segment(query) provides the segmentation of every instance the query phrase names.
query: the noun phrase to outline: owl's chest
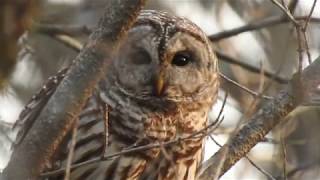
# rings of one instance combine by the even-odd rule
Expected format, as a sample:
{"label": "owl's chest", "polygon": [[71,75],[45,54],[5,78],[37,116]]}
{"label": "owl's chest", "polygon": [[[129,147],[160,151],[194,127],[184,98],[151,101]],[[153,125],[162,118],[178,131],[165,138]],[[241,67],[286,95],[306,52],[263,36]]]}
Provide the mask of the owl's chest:
{"label": "owl's chest", "polygon": [[202,137],[194,136],[195,134],[205,128],[207,121],[207,113],[203,111],[192,111],[184,113],[178,113],[169,117],[164,115],[162,118],[150,118],[145,124],[146,128],[145,133],[154,140],[174,142],[172,144],[168,144],[160,148],[155,148],[145,152],[153,155],[153,160],[145,170],[143,176],[149,177],[147,179],[162,179],[182,179],[188,177],[187,179],[194,179],[197,169],[201,163],[203,150],[203,141]]}
{"label": "owl's chest", "polygon": [[204,109],[189,110],[182,108],[180,108],[175,110],[163,112],[152,111],[139,113],[128,112],[124,113],[118,112],[113,111],[109,120],[110,126],[109,126],[111,134],[114,134],[114,136],[122,136],[118,139],[128,139],[127,145],[133,144],[144,139],[153,142],[163,142],[171,140],[180,139],[198,132],[202,130],[206,126],[207,122],[207,111]]}
{"label": "owl's chest", "polygon": [[207,112],[203,110],[191,111],[185,111],[180,109],[176,111],[169,114],[164,113],[162,114],[156,113],[149,116],[143,123],[145,135],[150,138],[155,140],[164,141],[172,140],[186,137],[195,133],[202,130],[206,126],[207,122]]}

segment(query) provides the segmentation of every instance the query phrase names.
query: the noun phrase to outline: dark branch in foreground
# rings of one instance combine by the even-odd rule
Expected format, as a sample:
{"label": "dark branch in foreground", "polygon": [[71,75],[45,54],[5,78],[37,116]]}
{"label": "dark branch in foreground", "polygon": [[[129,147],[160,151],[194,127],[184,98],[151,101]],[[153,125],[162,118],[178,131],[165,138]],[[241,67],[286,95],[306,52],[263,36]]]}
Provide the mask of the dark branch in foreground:
{"label": "dark branch in foreground", "polygon": [[[320,80],[319,76],[320,72],[320,57],[313,62],[310,66],[303,70],[301,76],[295,75],[293,79],[289,83],[286,89],[280,92],[274,99],[269,101],[245,124],[237,131],[235,135],[231,137],[227,143],[204,164],[199,177],[200,180],[205,180],[212,179],[218,171],[218,177],[223,175],[227,171],[238,161],[243,157],[258,143],[263,140],[265,135],[278,124],[288,119],[289,118],[284,118],[299,105],[320,105]],[[217,168],[222,159],[224,160],[223,165],[221,169]],[[226,150],[228,156],[224,156]]]}
{"label": "dark branch in foreground", "polygon": [[4,180],[21,179],[36,179],[44,168],[46,163],[48,162],[66,134],[70,130],[87,99],[91,94],[94,89],[96,84],[105,73],[106,69],[124,36],[126,35],[127,31],[134,22],[145,0],[131,0],[129,1],[107,0],[105,12],[101,19],[98,26],[91,35],[88,43],[77,57],[67,73],[66,76],[34,122],[32,127],[23,140],[15,149],[8,165],[4,171],[0,179]]}

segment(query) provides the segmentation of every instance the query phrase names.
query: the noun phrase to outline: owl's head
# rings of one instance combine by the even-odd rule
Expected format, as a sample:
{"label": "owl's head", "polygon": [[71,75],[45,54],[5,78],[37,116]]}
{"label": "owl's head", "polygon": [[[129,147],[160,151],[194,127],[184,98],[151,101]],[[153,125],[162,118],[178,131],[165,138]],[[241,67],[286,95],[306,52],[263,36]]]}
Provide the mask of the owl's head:
{"label": "owl's head", "polygon": [[119,51],[118,55],[114,61],[109,73],[113,76],[112,80],[122,92],[129,96],[139,99],[158,99],[167,100],[175,102],[186,101],[195,101],[212,96],[216,93],[218,84],[217,65],[217,61],[206,35],[194,24],[189,20],[154,11],[142,11],[142,12],[133,28],[129,31],[128,38],[124,42]]}

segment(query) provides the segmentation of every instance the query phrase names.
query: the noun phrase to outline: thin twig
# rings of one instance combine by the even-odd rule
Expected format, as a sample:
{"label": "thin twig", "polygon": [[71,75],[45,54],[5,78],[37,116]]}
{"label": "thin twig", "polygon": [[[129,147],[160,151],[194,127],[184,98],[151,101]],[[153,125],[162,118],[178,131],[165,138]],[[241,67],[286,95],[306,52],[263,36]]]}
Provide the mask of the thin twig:
{"label": "thin twig", "polygon": [[294,25],[299,25],[295,18],[291,13],[288,8],[285,7],[280,3],[276,0],[271,0],[271,2],[280,8],[290,20]]}
{"label": "thin twig", "polygon": [[[228,82],[233,84],[235,85],[241,89],[255,97],[256,97],[260,96],[259,93],[255,92],[256,91],[251,90],[248,88],[240,84],[229,78],[220,72],[219,73],[219,74],[222,78]],[[263,99],[271,100],[274,98],[266,95],[262,95],[261,97],[265,98]]]}
{"label": "thin twig", "polygon": [[74,154],[74,147],[75,149],[77,135],[78,127],[79,118],[77,118],[74,125],[72,132],[72,135],[71,142],[68,154],[66,166],[65,175],[64,180],[69,180],[70,178],[71,167],[72,161]]}
{"label": "thin twig", "polygon": [[[243,62],[239,60],[234,59],[234,58],[227,55],[220,51],[216,50],[214,51],[219,59],[227,62],[241,67],[251,72],[256,73],[260,73],[260,69],[254,66]],[[279,76],[276,74],[265,70],[264,73],[265,76],[271,79],[283,84],[288,83],[289,79],[284,78]]]}
{"label": "thin twig", "polygon": [[177,166],[174,164],[176,164],[173,159],[172,154],[169,154],[169,153],[166,149],[161,143],[160,141],[160,150],[165,159],[170,163],[171,167],[172,167],[176,170],[174,170],[174,174],[173,179],[177,179],[177,177],[176,176],[178,171],[177,170]]}
{"label": "thin twig", "polygon": [[282,154],[281,152],[282,156],[283,164],[283,179],[286,180],[287,180],[287,169],[286,165],[287,159],[286,147],[286,143],[284,141],[283,136],[281,131],[280,135],[281,143]]}
{"label": "thin twig", "polygon": [[314,11],[317,1],[318,0],[314,0],[310,11],[308,16],[307,17],[305,21],[304,27],[302,28],[304,32],[305,31],[306,31],[308,25],[310,21],[312,15]]}
{"label": "thin twig", "polygon": [[308,42],[307,38],[306,31],[302,30],[304,31],[302,32],[304,41],[303,40],[305,48],[305,49],[308,59],[309,64],[313,63],[312,62],[310,51]]}
{"label": "thin twig", "polygon": [[265,83],[265,79],[264,72],[265,72],[264,65],[263,61],[259,61],[261,62],[261,69],[260,74],[259,78],[260,76],[259,85],[258,92],[259,94],[258,93],[259,96],[263,95]]}
{"label": "thin twig", "polygon": [[[223,162],[226,157],[228,153],[228,149],[224,149],[226,150],[222,152],[222,160],[217,165],[217,169],[219,169],[216,173],[211,175],[212,176],[211,179],[216,180],[220,179],[219,178],[219,175],[221,170],[223,166]],[[222,114],[223,111],[227,100],[228,94],[226,93],[223,103],[218,116],[217,116],[216,120],[219,124],[215,127],[218,127],[223,120],[224,119],[224,115],[223,117]],[[209,137],[212,132],[212,131],[208,133]],[[222,120],[219,120],[220,119]]]}
{"label": "thin twig", "polygon": [[298,73],[301,74],[303,67],[303,50],[304,52],[302,45],[302,39],[301,34],[303,33],[300,25],[296,26],[295,27],[297,36],[298,46],[298,50],[297,48],[298,54]]}
{"label": "thin twig", "polygon": [[[252,115],[256,110],[259,103],[264,92],[266,92],[267,88],[264,88],[265,84],[263,73],[264,71],[263,64],[261,64],[259,80],[259,88],[257,94],[254,98],[250,105],[248,106],[247,107],[242,119],[241,117],[241,121],[242,120],[246,117],[248,117]],[[272,83],[271,81],[270,84]]]}
{"label": "thin twig", "polygon": [[[221,107],[218,115],[215,121],[214,122],[215,126],[218,127],[219,127],[219,126],[222,122],[223,121],[222,114],[226,104],[228,96],[228,93],[226,93],[224,98],[223,100],[222,107]],[[212,132],[211,130],[210,135]]]}
{"label": "thin twig", "polygon": [[309,46],[306,34],[307,28],[310,21],[310,19],[314,11],[317,1],[318,0],[314,0],[314,1],[308,16],[306,20],[305,21],[304,27],[302,28],[303,36],[305,44],[305,48],[308,59],[309,64],[311,64],[311,55],[309,50]]}

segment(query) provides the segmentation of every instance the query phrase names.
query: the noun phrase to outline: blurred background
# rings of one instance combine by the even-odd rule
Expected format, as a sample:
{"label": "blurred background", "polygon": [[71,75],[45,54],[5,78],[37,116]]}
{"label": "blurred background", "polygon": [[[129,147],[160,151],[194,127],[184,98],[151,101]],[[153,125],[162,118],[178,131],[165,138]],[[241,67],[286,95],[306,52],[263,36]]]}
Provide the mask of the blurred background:
{"label": "blurred background", "polygon": [[[103,10],[105,0],[13,0],[5,2],[0,2],[0,142],[0,169],[4,168],[10,157],[11,152],[10,147],[16,133],[11,130],[12,125],[18,117],[20,112],[29,99],[35,94],[49,76],[53,75],[60,69],[69,65],[77,54],[75,50],[57,40],[55,34],[36,30],[34,24],[56,25],[70,27],[83,27],[83,32],[73,32],[72,37],[83,43],[87,40],[86,28],[94,28]],[[298,40],[296,31],[292,23],[286,21],[282,23],[275,23],[257,30],[245,32],[231,37],[213,41],[213,47],[222,57],[219,62],[221,72],[227,77],[256,92],[272,97],[280,90],[298,69]],[[319,167],[320,163],[320,114],[319,108],[300,108],[289,122],[280,125],[269,134],[265,140],[252,149],[248,156],[253,161],[254,165],[244,158],[220,179],[272,179],[263,174],[267,172],[277,179],[320,179]],[[278,19],[284,16],[282,11],[269,0],[149,0],[146,9],[153,9],[165,11],[189,18],[198,25],[209,35],[246,25],[253,22],[262,22],[268,19]],[[212,109],[210,115],[211,121],[215,119],[222,106],[224,96],[228,92],[228,98],[223,113],[224,120],[217,130],[213,133],[212,138],[223,145],[239,122],[244,123],[267,99],[257,98],[228,82],[223,81],[219,94],[219,101]],[[315,20],[310,22],[306,32],[307,45],[303,45],[304,50],[308,48],[312,61],[319,56],[320,34],[320,21],[315,18],[320,17],[320,4],[316,3],[312,16]],[[288,5],[295,16],[308,16],[314,0],[283,0],[278,2]],[[210,158],[220,147],[209,137],[206,144],[205,159]],[[303,53],[303,68],[309,64],[307,53]],[[276,76],[276,78],[262,77],[260,71],[267,72]],[[237,62],[238,63],[230,63],[230,59]],[[260,170],[254,166],[260,166]]]}

